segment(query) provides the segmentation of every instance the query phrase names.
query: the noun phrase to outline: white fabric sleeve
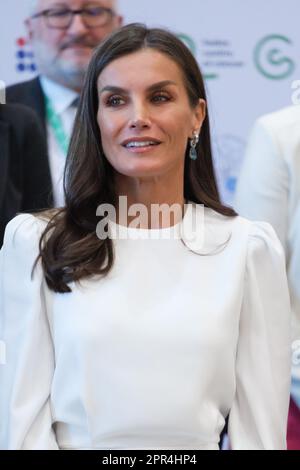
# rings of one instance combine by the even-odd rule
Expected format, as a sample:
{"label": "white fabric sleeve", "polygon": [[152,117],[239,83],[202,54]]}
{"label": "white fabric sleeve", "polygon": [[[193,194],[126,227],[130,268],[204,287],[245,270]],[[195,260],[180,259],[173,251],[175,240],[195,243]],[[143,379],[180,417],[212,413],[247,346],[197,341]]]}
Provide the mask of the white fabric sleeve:
{"label": "white fabric sleeve", "polygon": [[286,437],[291,368],[291,333],[290,304],[285,266],[284,252],[273,228],[267,223],[253,223],[250,228],[245,276],[245,285],[239,327],[239,336],[236,359],[236,389],[234,401],[229,417],[229,437],[232,449],[269,449],[286,449]]}
{"label": "white fabric sleeve", "polygon": [[255,124],[249,139],[245,157],[239,177],[235,197],[234,207],[239,214],[252,220],[259,220],[269,222],[273,227],[286,250],[288,227],[288,213],[289,181],[288,168],[283,156],[280,146],[276,139],[276,136],[261,117]]}
{"label": "white fabric sleeve", "polygon": [[0,448],[17,450],[38,449],[58,449],[53,429],[50,402],[50,393],[54,367],[54,350],[45,305],[43,289],[44,276],[39,262],[32,279],[31,274],[34,262],[38,254],[38,245],[43,226],[42,222],[32,215],[25,214],[15,217],[7,226],[0,256],[0,337],[6,347],[6,363],[0,366],[0,381],[1,385],[0,406]]}

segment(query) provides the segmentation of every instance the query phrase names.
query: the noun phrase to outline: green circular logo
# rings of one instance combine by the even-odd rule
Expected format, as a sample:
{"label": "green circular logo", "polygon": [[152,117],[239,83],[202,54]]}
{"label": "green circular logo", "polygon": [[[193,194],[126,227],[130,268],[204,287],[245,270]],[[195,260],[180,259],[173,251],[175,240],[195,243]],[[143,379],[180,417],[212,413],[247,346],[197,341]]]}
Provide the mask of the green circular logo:
{"label": "green circular logo", "polygon": [[295,62],[289,57],[285,56],[282,50],[282,45],[291,45],[292,41],[283,35],[273,35],[269,35],[261,39],[255,48],[254,53],[254,61],[257,68],[262,75],[271,80],[280,80],[289,77],[295,71]]}

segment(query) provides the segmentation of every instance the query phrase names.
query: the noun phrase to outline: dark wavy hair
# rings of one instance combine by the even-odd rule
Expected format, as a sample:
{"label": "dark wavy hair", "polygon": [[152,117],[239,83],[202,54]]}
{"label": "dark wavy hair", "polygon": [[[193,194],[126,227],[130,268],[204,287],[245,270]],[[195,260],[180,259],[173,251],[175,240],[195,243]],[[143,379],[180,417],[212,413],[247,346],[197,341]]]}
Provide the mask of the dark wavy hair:
{"label": "dark wavy hair", "polygon": [[[95,275],[106,275],[112,268],[114,261],[113,241],[109,238],[101,241],[96,234],[96,227],[100,220],[96,213],[97,206],[107,203],[116,207],[117,196],[114,183],[114,169],[108,161],[103,151],[100,131],[97,122],[98,103],[97,80],[104,68],[114,60],[145,48],[153,49],[171,58],[179,67],[183,73],[185,85],[191,107],[195,107],[200,97],[206,101],[204,81],[196,61],[189,49],[173,34],[165,30],[156,28],[150,29],[141,24],[130,24],[111,34],[95,51],[89,66],[83,88],[67,157],[64,179],[65,207],[46,214],[48,223],[40,239],[39,253],[47,284],[52,291],[63,293],[71,292],[68,283]],[[184,199],[206,206],[225,216],[236,216],[234,210],[223,205],[220,200],[213,165],[209,125],[209,117],[207,113],[202,126],[200,137],[196,150],[198,156],[197,160],[190,160],[188,153],[188,144],[185,159],[184,184]]]}

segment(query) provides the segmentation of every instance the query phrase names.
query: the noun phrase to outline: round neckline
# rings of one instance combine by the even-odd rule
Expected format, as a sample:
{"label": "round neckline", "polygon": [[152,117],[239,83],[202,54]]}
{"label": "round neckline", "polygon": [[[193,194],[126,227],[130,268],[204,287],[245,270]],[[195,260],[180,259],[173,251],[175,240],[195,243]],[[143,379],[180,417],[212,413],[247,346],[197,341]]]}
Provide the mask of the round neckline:
{"label": "round neckline", "polygon": [[140,228],[123,225],[116,222],[110,219],[109,220],[109,224],[113,230],[114,234],[116,232],[120,234],[134,235],[136,236],[140,235],[143,236],[147,235],[151,238],[152,234],[154,236],[170,234],[179,233],[182,225],[189,211],[191,204],[190,200],[185,203],[185,209],[184,214],[181,220],[175,224],[171,226],[158,228]]}

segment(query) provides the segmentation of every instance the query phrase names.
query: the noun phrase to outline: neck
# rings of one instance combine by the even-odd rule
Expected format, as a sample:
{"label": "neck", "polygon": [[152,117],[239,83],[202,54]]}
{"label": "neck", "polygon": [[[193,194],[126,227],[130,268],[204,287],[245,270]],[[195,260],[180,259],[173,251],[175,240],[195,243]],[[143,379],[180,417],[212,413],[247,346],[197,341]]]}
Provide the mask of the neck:
{"label": "neck", "polygon": [[[118,189],[118,196],[124,196],[120,205],[120,198],[116,210],[118,223],[122,225],[128,225],[138,217],[139,222],[139,228],[153,229],[170,227],[180,222],[183,218],[185,201],[184,196],[183,174],[181,179],[172,177],[164,178],[133,178],[125,177],[117,173],[116,178],[116,185]],[[140,207],[131,207],[137,203]]]}

